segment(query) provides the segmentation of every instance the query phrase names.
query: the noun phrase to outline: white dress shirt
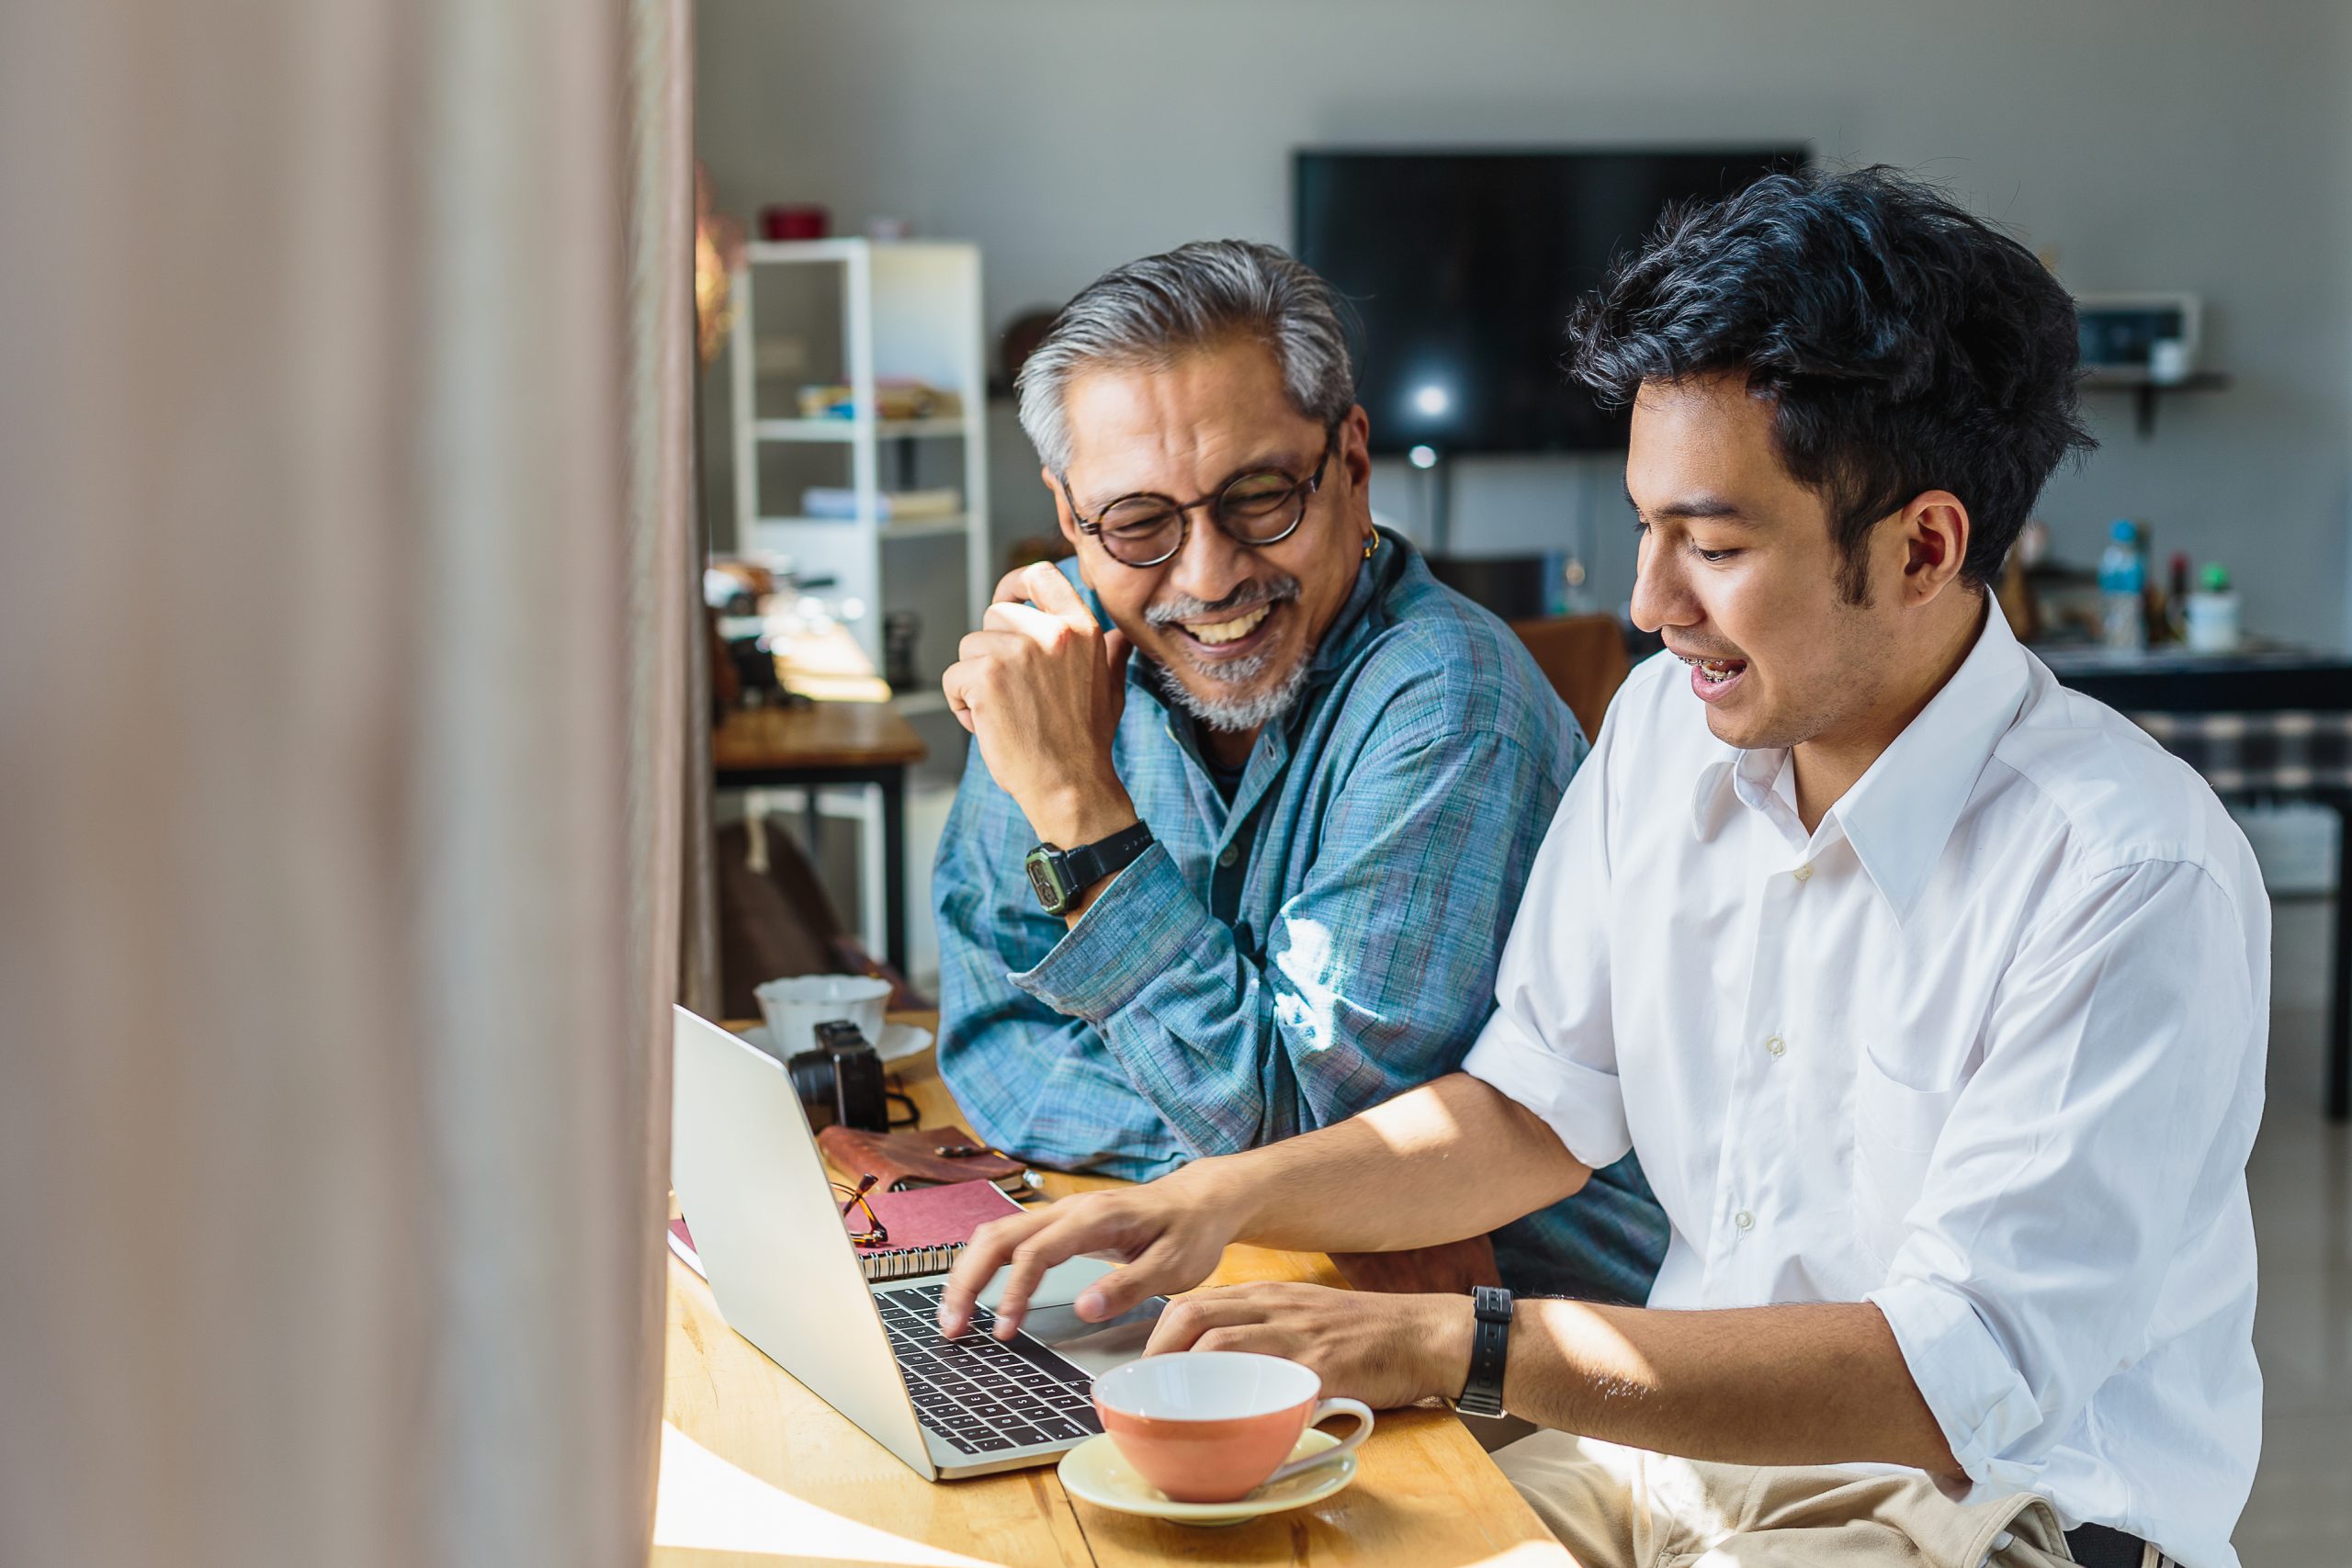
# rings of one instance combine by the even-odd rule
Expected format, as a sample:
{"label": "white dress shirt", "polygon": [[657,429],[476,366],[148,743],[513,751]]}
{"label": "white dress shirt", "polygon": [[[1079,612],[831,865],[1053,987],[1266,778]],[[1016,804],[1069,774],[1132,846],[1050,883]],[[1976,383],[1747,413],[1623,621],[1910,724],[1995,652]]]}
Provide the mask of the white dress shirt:
{"label": "white dress shirt", "polygon": [[1502,959],[1494,1013],[1464,1068],[1544,1117],[1579,1160],[1598,1168],[1635,1149],[1673,1229],[1649,1304],[1681,1309],[1868,1300],[1880,1306],[1978,1502],[2025,1490],[2049,1498],[2067,1528],[2098,1521],[2151,1540],[2191,1568],[2225,1568],[2259,1450],[2260,1379],[2252,1347],[2256,1249],[2243,1171],[2262,1106],[2268,998],[2269,907],[2246,841],[2199,776],[2107,706],[2061,687],[1994,612],[1958,672],[1809,835],[1798,818],[1787,751],[1740,751],[1713,738],[1680,660],[1660,654],[1629,678],[1552,824]]}

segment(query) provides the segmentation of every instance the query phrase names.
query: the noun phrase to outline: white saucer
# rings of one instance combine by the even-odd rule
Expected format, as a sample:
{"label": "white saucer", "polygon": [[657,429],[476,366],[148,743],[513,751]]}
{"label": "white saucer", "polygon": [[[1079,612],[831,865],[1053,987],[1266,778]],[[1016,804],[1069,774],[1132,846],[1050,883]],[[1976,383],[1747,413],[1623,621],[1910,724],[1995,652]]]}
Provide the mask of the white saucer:
{"label": "white saucer", "polygon": [[[891,1064],[915,1055],[933,1045],[933,1032],[914,1026],[895,1022],[885,1022],[879,1039],[874,1043],[877,1056],[884,1064]],[[764,1024],[752,1026],[743,1031],[741,1037],[748,1043],[772,1055],[779,1055],[774,1037]]]}
{"label": "white saucer", "polygon": [[[1136,1474],[1108,1434],[1098,1434],[1067,1451],[1057,1466],[1060,1482],[1069,1495],[1106,1509],[1196,1526],[1227,1526],[1320,1501],[1346,1487],[1358,1472],[1358,1459],[1354,1453],[1256,1491],[1238,1500],[1217,1503],[1183,1503],[1171,1500]],[[1304,1433],[1289,1457],[1295,1460],[1335,1447],[1341,1439],[1312,1427]]]}

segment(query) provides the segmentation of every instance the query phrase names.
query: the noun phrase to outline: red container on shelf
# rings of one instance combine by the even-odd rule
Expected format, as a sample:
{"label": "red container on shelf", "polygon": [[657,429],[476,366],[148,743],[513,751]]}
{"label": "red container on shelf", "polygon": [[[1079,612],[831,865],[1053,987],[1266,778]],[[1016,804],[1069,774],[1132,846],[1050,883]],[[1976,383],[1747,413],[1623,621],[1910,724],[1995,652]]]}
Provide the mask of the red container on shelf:
{"label": "red container on shelf", "polygon": [[763,237],[770,242],[824,239],[830,231],[830,212],[824,206],[811,204],[775,204],[763,209],[759,217]]}

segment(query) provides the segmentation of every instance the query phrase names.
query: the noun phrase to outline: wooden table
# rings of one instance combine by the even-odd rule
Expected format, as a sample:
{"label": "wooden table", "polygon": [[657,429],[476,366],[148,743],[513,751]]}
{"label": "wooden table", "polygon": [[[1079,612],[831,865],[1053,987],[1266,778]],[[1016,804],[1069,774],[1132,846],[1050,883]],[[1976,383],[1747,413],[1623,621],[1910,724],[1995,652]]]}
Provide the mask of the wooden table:
{"label": "wooden table", "polygon": [[887,702],[820,702],[802,708],[773,707],[734,710],[712,733],[712,753],[716,788],[793,787],[806,791],[809,842],[816,842],[816,790],[828,785],[858,784],[874,787],[879,797],[880,863],[876,874],[864,879],[866,907],[881,906],[883,955],[903,975],[908,964],[905,899],[905,782],[907,766],[924,758],[926,747],[907,721]]}
{"label": "wooden table", "polygon": [[[653,1560],[662,1568],[819,1562],[993,1564],[1330,1563],[1452,1568],[1476,1563],[1568,1565],[1569,1557],[1507,1483],[1456,1416],[1437,1407],[1385,1412],[1361,1451],[1361,1472],[1351,1485],[1323,1503],[1220,1529],[1192,1529],[1110,1512],[1068,1497],[1050,1466],[965,1481],[927,1483],[726,1326],[705,1282],[671,1259],[664,1442]],[[1328,1258],[1235,1246],[1211,1284],[1283,1279],[1340,1283]],[[899,1075],[930,1125],[962,1120],[926,1053]],[[1102,1178],[1047,1177],[1050,1194],[1115,1184]]]}

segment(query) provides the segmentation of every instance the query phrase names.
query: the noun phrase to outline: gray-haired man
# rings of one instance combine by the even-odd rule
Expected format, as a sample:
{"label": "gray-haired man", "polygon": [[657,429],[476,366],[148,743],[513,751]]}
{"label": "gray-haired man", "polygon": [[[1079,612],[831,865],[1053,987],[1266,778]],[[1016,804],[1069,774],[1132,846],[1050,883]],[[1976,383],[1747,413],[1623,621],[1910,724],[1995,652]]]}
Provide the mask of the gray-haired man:
{"label": "gray-haired man", "polygon": [[[1073,299],[1021,374],[1021,414],[1076,560],[1011,575],[943,684],[976,743],[936,864],[944,1010],[940,1066],[958,1101],[989,1142],[1047,1164],[1142,1178],[1328,1124],[1455,1068],[1492,1009],[1496,964],[1540,840],[1585,746],[1572,718],[1506,627],[1435,581],[1408,543],[1374,528],[1366,434],[1333,292],[1317,276],[1271,246],[1200,243],[1110,272]],[[1571,1199],[1497,1233],[1502,1274],[1518,1288],[1640,1303],[1667,1240],[1659,1210],[1630,1159]]]}

